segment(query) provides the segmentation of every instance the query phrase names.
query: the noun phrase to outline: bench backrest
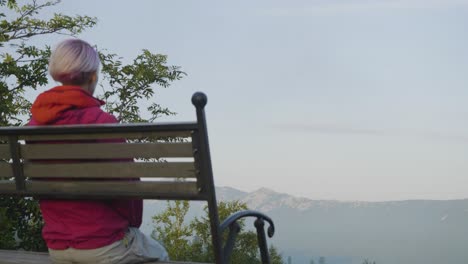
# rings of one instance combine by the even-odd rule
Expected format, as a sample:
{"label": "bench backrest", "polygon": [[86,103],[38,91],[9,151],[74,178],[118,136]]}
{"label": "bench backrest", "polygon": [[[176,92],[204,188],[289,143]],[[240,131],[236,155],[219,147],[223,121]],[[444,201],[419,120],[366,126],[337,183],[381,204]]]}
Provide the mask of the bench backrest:
{"label": "bench backrest", "polygon": [[[0,177],[4,178],[0,183],[0,195],[21,196],[32,196],[42,198],[94,198],[135,197],[149,199],[173,199],[208,200],[214,193],[209,150],[203,109],[207,98],[199,94],[200,99],[194,95],[193,100],[198,112],[197,122],[153,124],[120,124],[26,127],[0,127],[0,160]],[[128,181],[132,178],[141,178],[141,181]]]}
{"label": "bench backrest", "polygon": [[[179,131],[159,133],[156,131],[175,127],[169,124],[161,125],[115,125],[51,127],[41,127],[10,129],[13,134],[3,139],[4,143],[0,145],[0,158],[8,161],[0,163],[0,176],[15,179],[0,181],[0,193],[8,195],[63,198],[136,197],[158,199],[182,198],[193,199],[202,199],[203,184],[207,180],[201,173],[198,162],[200,154],[195,147],[197,140],[197,124],[187,123],[180,127]],[[142,181],[123,181],[121,180],[141,177]],[[146,137],[151,137],[153,142],[146,142]],[[118,142],[125,137],[127,142]],[[173,142],[165,141],[169,136]]]}
{"label": "bench backrest", "polygon": [[[21,196],[41,198],[68,199],[89,199],[132,198],[175,200],[204,200],[208,202],[212,240],[214,248],[216,263],[222,263],[222,252],[219,221],[213,176],[204,108],[207,102],[205,94],[199,92],[192,95],[192,102],[196,108],[197,122],[145,124],[121,124],[87,125],[24,127],[0,127],[0,196]],[[141,178],[142,180],[130,180],[133,178]]]}

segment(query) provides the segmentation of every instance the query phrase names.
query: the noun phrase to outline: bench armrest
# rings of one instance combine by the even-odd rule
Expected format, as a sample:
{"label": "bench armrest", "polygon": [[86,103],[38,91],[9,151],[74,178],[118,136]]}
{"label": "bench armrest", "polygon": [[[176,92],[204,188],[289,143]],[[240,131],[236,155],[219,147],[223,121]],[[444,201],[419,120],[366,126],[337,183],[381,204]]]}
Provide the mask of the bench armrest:
{"label": "bench armrest", "polygon": [[222,232],[232,224],[236,222],[242,218],[249,217],[255,217],[260,218],[269,223],[268,234],[269,238],[273,237],[275,230],[274,223],[272,219],[264,214],[260,212],[251,210],[243,210],[245,211],[240,211],[235,213],[231,215],[226,219],[223,222],[220,226],[221,232]]}
{"label": "bench armrest", "polygon": [[229,232],[228,237],[223,249],[224,253],[223,255],[224,257],[225,263],[228,263],[234,247],[236,237],[240,231],[240,225],[236,222],[239,220],[246,217],[256,217],[254,224],[257,230],[257,235],[258,243],[261,255],[262,263],[270,263],[268,249],[264,227],[265,221],[269,223],[269,226],[267,231],[270,238],[273,237],[275,230],[274,224],[271,218],[260,212],[251,210],[245,210],[233,214],[226,219],[220,226],[220,232],[223,233],[229,227]]}

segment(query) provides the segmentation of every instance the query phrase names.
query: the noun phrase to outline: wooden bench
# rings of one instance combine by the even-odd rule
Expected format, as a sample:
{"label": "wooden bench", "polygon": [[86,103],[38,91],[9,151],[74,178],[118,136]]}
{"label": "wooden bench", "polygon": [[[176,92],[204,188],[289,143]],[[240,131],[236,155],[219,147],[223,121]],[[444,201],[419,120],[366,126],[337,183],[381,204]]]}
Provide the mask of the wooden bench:
{"label": "wooden bench", "polygon": [[[56,199],[95,199],[128,198],[207,201],[208,205],[214,254],[216,263],[228,263],[239,230],[238,219],[249,216],[257,217],[255,223],[262,263],[269,263],[269,257],[264,226],[265,220],[269,223],[268,236],[273,237],[274,225],[270,218],[256,211],[244,211],[236,213],[220,224],[217,206],[204,108],[208,98],[201,92],[193,94],[192,101],[196,109],[197,120],[193,122],[172,123],[116,124],[29,127],[0,127],[0,161],[0,178],[4,178],[0,183],[0,195]],[[50,263],[46,253],[0,250],[0,263],[6,264],[17,263]],[[226,241],[222,241],[221,236],[224,231],[229,232]],[[127,143],[115,143],[116,139],[126,139]],[[129,181],[122,179],[141,178],[141,181]],[[76,161],[67,163],[63,160]],[[109,141],[95,143],[100,140]],[[135,158],[133,162],[129,157]]]}
{"label": "wooden bench", "polygon": [[[51,264],[49,257],[47,253],[36,252],[16,251],[4,250],[0,250],[0,263],[3,264],[45,264],[43,263]],[[147,262],[144,264],[201,264],[203,263],[185,262],[161,262]]]}

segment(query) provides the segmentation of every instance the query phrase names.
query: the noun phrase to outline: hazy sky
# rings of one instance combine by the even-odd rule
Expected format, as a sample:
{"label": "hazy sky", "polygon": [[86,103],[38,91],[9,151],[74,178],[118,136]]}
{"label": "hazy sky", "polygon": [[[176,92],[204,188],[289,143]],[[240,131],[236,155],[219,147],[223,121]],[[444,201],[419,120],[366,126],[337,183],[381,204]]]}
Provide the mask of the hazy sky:
{"label": "hazy sky", "polygon": [[437,199],[468,198],[468,1],[444,0],[392,0],[254,1],[79,1],[65,0],[54,10],[61,13],[96,16],[99,20],[98,26],[82,35],[83,39],[122,56],[128,60],[133,59],[143,48],[169,55],[169,63],[181,66],[188,76],[168,89],[160,91],[155,100],[180,114],[172,120],[193,120],[195,116],[189,99],[194,91],[201,90],[208,95],[207,113],[216,184],[249,191],[262,187],[315,199],[362,200]]}

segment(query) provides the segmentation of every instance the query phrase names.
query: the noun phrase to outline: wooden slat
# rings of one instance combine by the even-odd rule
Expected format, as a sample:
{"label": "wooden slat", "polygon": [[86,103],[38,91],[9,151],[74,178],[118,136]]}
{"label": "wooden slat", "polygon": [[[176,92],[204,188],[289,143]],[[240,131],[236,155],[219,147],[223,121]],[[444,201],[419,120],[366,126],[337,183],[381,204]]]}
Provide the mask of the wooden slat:
{"label": "wooden slat", "polygon": [[21,148],[22,157],[26,159],[103,159],[126,158],[150,158],[173,157],[193,157],[191,143],[102,143],[88,144],[80,143],[78,144],[30,144],[22,145]]}
{"label": "wooden slat", "polygon": [[[49,258],[48,253],[42,252],[30,252],[24,251],[4,250],[0,250],[0,264],[52,264]],[[202,264],[204,263],[185,262],[175,262],[171,261],[167,262],[163,262],[157,261],[159,262],[148,262],[145,264]]]}
{"label": "wooden slat", "polygon": [[5,178],[13,177],[13,172],[10,164],[5,162],[1,162],[0,160],[0,178],[6,177]]}
{"label": "wooden slat", "polygon": [[0,159],[9,159],[11,158],[10,149],[8,144],[0,144]]}
{"label": "wooden slat", "polygon": [[28,163],[24,164],[24,173],[25,177],[34,178],[66,178],[70,177],[83,178],[142,178],[148,177],[161,178],[190,178],[196,177],[195,172],[194,163],[190,162],[163,162],[159,163],[143,162],[94,162],[92,163],[70,163],[66,164],[62,163],[52,164],[42,163]]}
{"label": "wooden slat", "polygon": [[14,181],[8,180],[0,180],[0,194],[4,193],[6,194],[11,193],[15,193],[16,191],[16,186]]}
{"label": "wooden slat", "polygon": [[116,197],[134,194],[135,195],[145,195],[158,193],[163,194],[173,193],[196,194],[197,192],[196,184],[192,182],[178,182],[174,181],[166,182],[130,181],[29,181],[27,185],[27,192],[39,194],[52,194],[60,192],[69,195],[77,194],[93,196],[94,195],[116,195]]}
{"label": "wooden slat", "polygon": [[172,181],[168,182],[156,181],[151,182],[147,181],[66,181],[36,180],[26,182],[26,191],[18,191],[14,181],[0,181],[0,196],[10,196],[33,197],[41,199],[108,199],[131,198],[149,199],[170,200],[207,200],[206,195],[198,191],[197,187],[195,182],[190,182]]}
{"label": "wooden slat", "polygon": [[49,258],[47,253],[17,251],[9,250],[0,250],[0,264],[52,264],[52,263]]}
{"label": "wooden slat", "polygon": [[44,140],[78,140],[101,139],[111,139],[120,138],[131,139],[148,138],[146,137],[153,138],[180,137],[190,137],[192,131],[173,131],[169,132],[145,132],[123,133],[110,133],[88,134],[70,134],[48,135],[19,135],[19,139],[39,141]]}

